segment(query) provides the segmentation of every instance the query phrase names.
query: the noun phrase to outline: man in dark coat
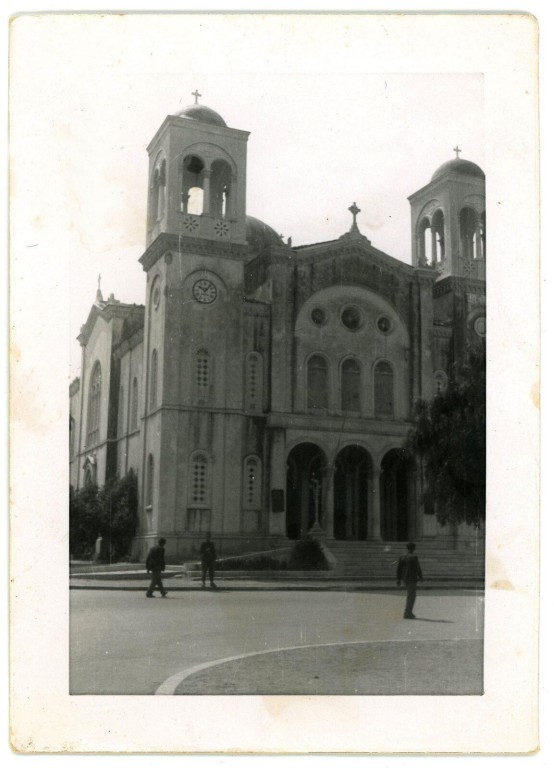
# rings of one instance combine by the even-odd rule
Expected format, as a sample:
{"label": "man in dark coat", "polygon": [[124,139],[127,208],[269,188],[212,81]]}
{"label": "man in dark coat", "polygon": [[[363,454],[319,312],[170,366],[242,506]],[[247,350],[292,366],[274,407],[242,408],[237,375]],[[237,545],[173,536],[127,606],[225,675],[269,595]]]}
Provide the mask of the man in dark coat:
{"label": "man in dark coat", "polygon": [[400,587],[402,580],[406,586],[406,601],[404,613],[404,619],[415,619],[413,609],[416,598],[416,594],[417,582],[423,579],[422,573],[418,558],[414,553],[416,546],[413,542],[407,544],[408,554],[401,557],[398,562],[396,577],[398,586]]}
{"label": "man in dark coat", "polygon": [[146,593],[147,598],[154,598],[153,592],[156,587],[160,590],[162,597],[166,597],[168,591],[164,589],[161,575],[165,568],[165,550],[166,538],[160,538],[158,544],[150,549],[147,557],[146,564],[147,572],[152,573],[152,577],[150,585]]}
{"label": "man in dark coat", "polygon": [[200,551],[201,557],[202,579],[202,587],[205,587],[206,575],[209,574],[210,586],[215,588],[214,577],[216,555],[215,546],[211,538],[211,533],[207,531],[205,539],[201,544]]}

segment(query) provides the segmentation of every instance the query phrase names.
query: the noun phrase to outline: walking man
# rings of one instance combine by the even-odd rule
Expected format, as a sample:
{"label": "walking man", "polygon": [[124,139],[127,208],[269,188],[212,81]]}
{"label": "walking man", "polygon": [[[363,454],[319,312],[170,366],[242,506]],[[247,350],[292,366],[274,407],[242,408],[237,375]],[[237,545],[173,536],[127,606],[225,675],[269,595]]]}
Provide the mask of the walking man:
{"label": "walking man", "polygon": [[152,573],[151,583],[146,593],[147,598],[154,598],[153,592],[156,587],[160,590],[162,597],[166,598],[167,592],[164,588],[161,575],[165,568],[165,550],[166,538],[160,538],[158,544],[150,549],[146,561],[146,569],[148,573]]}
{"label": "walking man", "polygon": [[215,588],[214,575],[216,556],[215,546],[211,538],[211,533],[207,531],[205,539],[201,544],[200,551],[201,557],[202,579],[202,587],[206,587],[206,575],[209,574],[210,584],[211,587]]}
{"label": "walking man", "polygon": [[398,587],[403,580],[406,587],[406,601],[404,613],[404,619],[415,619],[413,609],[416,598],[416,594],[417,582],[423,580],[423,576],[417,555],[413,554],[417,545],[411,542],[407,544],[408,554],[401,557],[398,562],[396,577]]}

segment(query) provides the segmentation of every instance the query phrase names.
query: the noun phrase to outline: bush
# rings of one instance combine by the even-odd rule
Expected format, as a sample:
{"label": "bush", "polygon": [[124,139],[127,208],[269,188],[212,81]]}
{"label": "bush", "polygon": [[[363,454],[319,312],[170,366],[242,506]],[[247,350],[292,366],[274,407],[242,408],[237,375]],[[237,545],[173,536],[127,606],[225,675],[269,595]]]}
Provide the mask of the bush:
{"label": "bush", "polygon": [[90,485],[78,490],[70,486],[69,512],[69,534],[70,552],[72,556],[78,559],[90,559],[94,551],[95,540],[101,531],[101,516],[98,498],[98,488],[94,485]]}
{"label": "bush", "polygon": [[319,542],[315,539],[306,539],[297,541],[292,550],[290,557],[289,566],[291,570],[328,570],[328,564],[322,548]]}

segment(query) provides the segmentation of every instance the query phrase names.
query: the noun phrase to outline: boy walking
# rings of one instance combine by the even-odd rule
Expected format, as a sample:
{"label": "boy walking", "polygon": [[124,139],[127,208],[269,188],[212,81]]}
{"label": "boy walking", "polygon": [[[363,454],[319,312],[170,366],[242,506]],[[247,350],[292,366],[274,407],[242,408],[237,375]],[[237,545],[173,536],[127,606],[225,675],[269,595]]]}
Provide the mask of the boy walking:
{"label": "boy walking", "polygon": [[418,558],[414,553],[416,546],[413,542],[407,544],[408,554],[401,557],[398,562],[396,577],[398,586],[400,586],[402,580],[406,587],[406,601],[404,613],[404,619],[414,619],[417,617],[412,613],[416,598],[416,594],[417,582],[423,579],[422,573]]}
{"label": "boy walking", "polygon": [[146,597],[150,598],[154,597],[153,591],[156,587],[160,590],[162,597],[166,598],[167,592],[164,588],[161,575],[165,568],[165,551],[166,538],[160,538],[158,544],[150,549],[146,561],[146,569],[148,573],[152,572],[152,577],[150,585],[146,593]]}

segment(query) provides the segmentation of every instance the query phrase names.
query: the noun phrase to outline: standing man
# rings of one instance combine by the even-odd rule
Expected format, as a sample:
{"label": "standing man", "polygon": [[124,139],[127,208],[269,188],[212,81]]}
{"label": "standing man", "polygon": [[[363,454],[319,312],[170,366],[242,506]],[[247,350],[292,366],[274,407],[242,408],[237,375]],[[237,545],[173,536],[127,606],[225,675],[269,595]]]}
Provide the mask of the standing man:
{"label": "standing man", "polygon": [[164,588],[161,575],[165,568],[165,551],[166,538],[160,538],[158,544],[150,549],[147,557],[146,564],[147,572],[152,573],[152,577],[150,585],[146,593],[147,598],[154,598],[153,590],[158,587],[163,598],[167,597],[167,592]]}
{"label": "standing man", "polygon": [[202,587],[205,587],[206,575],[208,572],[210,580],[210,586],[215,588],[214,575],[216,556],[215,546],[211,538],[211,533],[207,531],[205,539],[201,544],[200,551],[201,557],[202,579]]}
{"label": "standing man", "polygon": [[407,589],[404,615],[404,619],[415,619],[413,609],[416,598],[416,592],[417,582],[423,580],[423,576],[417,555],[413,554],[416,546],[413,542],[407,544],[408,554],[401,557],[398,562],[396,577],[398,587],[403,580]]}

